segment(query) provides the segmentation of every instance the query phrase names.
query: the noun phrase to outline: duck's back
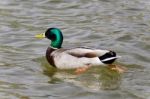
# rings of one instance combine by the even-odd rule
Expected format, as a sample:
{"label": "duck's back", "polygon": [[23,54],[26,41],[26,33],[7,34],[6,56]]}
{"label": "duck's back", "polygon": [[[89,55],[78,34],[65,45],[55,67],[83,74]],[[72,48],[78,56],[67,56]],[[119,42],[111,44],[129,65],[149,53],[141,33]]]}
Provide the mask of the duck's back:
{"label": "duck's back", "polygon": [[104,64],[99,60],[98,56],[105,54],[108,51],[104,50],[102,50],[94,49],[96,50],[83,48],[66,49],[60,48],[61,49],[56,49],[48,48],[47,58],[50,64],[58,68],[63,69],[70,69],[82,67],[87,66],[96,66]]}

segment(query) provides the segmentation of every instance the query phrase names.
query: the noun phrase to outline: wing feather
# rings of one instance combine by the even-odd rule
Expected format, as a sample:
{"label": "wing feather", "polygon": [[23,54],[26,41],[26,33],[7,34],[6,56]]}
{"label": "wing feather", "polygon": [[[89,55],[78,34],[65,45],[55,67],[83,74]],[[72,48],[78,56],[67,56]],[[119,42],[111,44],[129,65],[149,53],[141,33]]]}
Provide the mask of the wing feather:
{"label": "wing feather", "polygon": [[84,57],[91,58],[98,57],[105,54],[105,53],[110,52],[108,50],[104,50],[96,49],[92,50],[94,49],[79,48],[74,48],[76,49],[71,49],[66,51],[67,53],[71,55],[79,58]]}

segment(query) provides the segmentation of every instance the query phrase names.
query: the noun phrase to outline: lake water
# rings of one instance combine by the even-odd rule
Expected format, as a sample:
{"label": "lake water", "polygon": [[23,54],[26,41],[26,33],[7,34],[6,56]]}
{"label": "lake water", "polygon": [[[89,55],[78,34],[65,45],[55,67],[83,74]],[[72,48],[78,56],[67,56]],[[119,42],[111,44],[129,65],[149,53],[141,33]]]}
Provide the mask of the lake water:
{"label": "lake water", "polygon": [[[150,0],[0,0],[0,98],[3,99],[93,99],[150,99],[150,23]],[[94,48],[110,49],[116,51],[122,58],[118,59],[117,63],[128,68],[128,71],[122,74],[119,74],[104,67],[94,68],[89,69],[86,73],[79,75],[75,75],[73,70],[63,71],[65,70],[57,70],[51,67],[45,60],[45,52],[50,43],[50,40],[39,40],[33,37],[35,34],[42,33],[49,27],[57,27],[62,30],[64,37],[63,47],[75,47],[86,46]]]}

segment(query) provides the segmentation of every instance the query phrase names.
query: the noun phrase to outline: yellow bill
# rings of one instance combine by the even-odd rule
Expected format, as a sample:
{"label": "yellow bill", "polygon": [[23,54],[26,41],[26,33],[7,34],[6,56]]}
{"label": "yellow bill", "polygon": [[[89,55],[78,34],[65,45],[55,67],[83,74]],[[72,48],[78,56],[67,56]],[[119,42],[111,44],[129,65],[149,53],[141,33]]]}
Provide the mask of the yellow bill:
{"label": "yellow bill", "polygon": [[45,33],[43,33],[35,35],[36,38],[40,39],[45,38]]}

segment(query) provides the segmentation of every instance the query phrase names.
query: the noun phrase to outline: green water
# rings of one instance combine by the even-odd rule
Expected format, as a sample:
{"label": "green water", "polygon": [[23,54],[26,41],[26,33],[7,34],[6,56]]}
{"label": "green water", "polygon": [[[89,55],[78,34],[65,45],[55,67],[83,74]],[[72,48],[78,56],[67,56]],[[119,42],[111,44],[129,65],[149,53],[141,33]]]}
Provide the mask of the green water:
{"label": "green water", "polygon": [[[150,24],[150,0],[76,0],[0,0],[0,99],[93,99],[150,99]],[[92,68],[82,75],[75,75],[73,70],[57,70],[49,66],[44,56],[45,55],[45,51],[50,42],[47,40],[39,40],[33,37],[35,34],[42,33],[49,27],[57,27],[61,29],[64,35],[64,40],[63,47],[75,47],[86,46],[94,48],[98,48],[115,50],[122,58],[118,59],[117,63],[128,68],[128,71],[121,75],[104,67],[98,68]]]}

